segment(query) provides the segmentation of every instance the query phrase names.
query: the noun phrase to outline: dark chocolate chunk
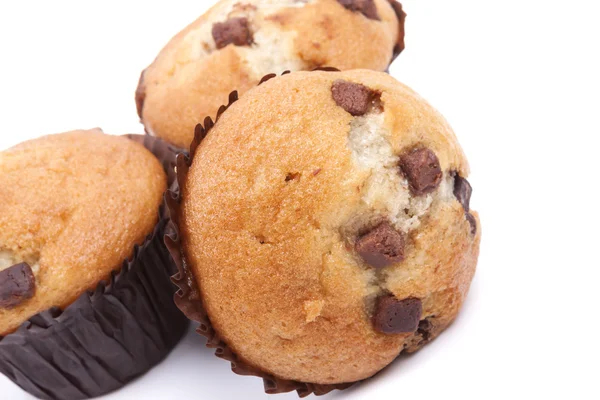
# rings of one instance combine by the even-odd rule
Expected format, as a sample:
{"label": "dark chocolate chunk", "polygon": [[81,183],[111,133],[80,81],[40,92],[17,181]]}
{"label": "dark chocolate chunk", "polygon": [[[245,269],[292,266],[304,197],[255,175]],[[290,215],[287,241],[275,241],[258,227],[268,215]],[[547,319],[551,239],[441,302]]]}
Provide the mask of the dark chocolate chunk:
{"label": "dark chocolate chunk", "polygon": [[403,234],[392,227],[389,222],[384,222],[360,237],[356,242],[355,249],[365,262],[376,268],[382,268],[404,260],[405,239]]}
{"label": "dark chocolate chunk", "polygon": [[420,300],[416,298],[410,298],[399,300],[392,295],[386,295],[378,298],[376,303],[372,321],[375,329],[380,332],[388,334],[411,333],[417,331],[422,313],[422,304]]}
{"label": "dark chocolate chunk", "polygon": [[429,193],[435,190],[439,185],[442,179],[442,173],[438,158],[433,151],[427,148],[416,147],[400,157],[400,168],[408,180],[412,193],[417,196]]}
{"label": "dark chocolate chunk", "polygon": [[377,99],[378,93],[361,84],[351,82],[342,80],[335,80],[331,88],[332,96],[337,105],[341,107],[353,116],[361,116],[368,112],[372,107],[375,100]]}
{"label": "dark chocolate chunk", "polygon": [[212,28],[212,35],[218,49],[220,49],[230,44],[233,44],[237,46],[244,46],[252,44],[252,34],[250,31],[247,18],[233,18],[221,23],[215,23]]}
{"label": "dark chocolate chunk", "polygon": [[354,12],[361,12],[365,16],[370,19],[376,20],[380,20],[376,5],[374,0],[338,0],[339,3],[347,9]]}
{"label": "dark chocolate chunk", "polygon": [[471,232],[474,236],[477,231],[477,225],[476,221],[474,217],[470,212],[470,200],[472,192],[472,188],[470,184],[466,179],[461,177],[456,172],[455,177],[454,188],[453,192],[456,198],[461,204],[465,212],[465,216],[467,220],[471,226]]}
{"label": "dark chocolate chunk", "polygon": [[472,188],[469,182],[465,179],[456,174],[454,184],[454,190],[453,192],[458,201],[461,203],[465,211],[469,213],[470,207],[470,200],[472,192]]}
{"label": "dark chocolate chunk", "polygon": [[469,223],[470,223],[471,227],[471,232],[474,236],[476,234],[477,230],[477,225],[475,217],[469,212],[468,211],[465,215],[466,218]]}
{"label": "dark chocolate chunk", "polygon": [[12,266],[4,270],[0,271],[0,308],[12,308],[33,297],[35,290],[35,277],[31,268],[27,263],[21,263]]}
{"label": "dark chocolate chunk", "polygon": [[431,338],[431,331],[433,330],[433,326],[429,319],[425,319],[425,320],[420,321],[418,327],[417,334],[421,336],[423,342],[428,342]]}

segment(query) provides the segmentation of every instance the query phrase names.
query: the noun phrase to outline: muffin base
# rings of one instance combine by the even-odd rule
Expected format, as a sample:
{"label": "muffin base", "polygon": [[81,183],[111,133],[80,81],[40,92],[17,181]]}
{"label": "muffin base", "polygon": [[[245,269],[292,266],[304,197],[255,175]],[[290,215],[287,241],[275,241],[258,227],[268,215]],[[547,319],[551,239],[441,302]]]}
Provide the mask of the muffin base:
{"label": "muffin base", "polygon": [[[207,338],[207,347],[216,349],[215,356],[231,362],[232,370],[235,374],[259,377],[263,379],[266,394],[275,394],[296,391],[300,397],[305,397],[311,394],[324,395],[334,390],[342,390],[351,387],[355,382],[349,383],[324,385],[281,379],[244,362],[238,355],[233,352],[214,329],[201,300],[200,291],[196,283],[193,273],[186,262],[179,236],[179,225],[180,206],[182,195],[179,189],[186,178],[197,149],[201,142],[215,124],[209,116],[204,121],[204,127],[200,124],[196,127],[194,139],[191,145],[189,155],[180,153],[177,157],[177,185],[172,187],[167,194],[166,199],[171,218],[167,228],[165,243],[178,268],[178,273],[171,278],[179,289],[175,295],[175,303],[188,318],[199,323],[197,332]],[[223,112],[239,99],[235,90],[229,97],[229,103],[218,110],[215,122],[219,119]],[[263,77],[259,84],[263,83],[276,76],[274,73]],[[290,72],[286,71],[282,75]]]}
{"label": "muffin base", "polygon": [[[118,389],[144,373],[163,360],[184,335],[189,322],[171,300],[176,289],[168,278],[178,270],[162,242],[167,222],[166,208],[163,203],[160,210],[160,219],[154,230],[141,245],[135,245],[131,259],[124,261],[121,269],[112,273],[109,282],[100,282],[95,290],[83,294],[73,303],[63,310],[52,308],[30,318],[15,332],[0,338],[0,371],[23,389],[38,398],[52,400],[76,400],[99,396]],[[168,176],[168,185],[175,181],[174,162],[176,151],[161,140],[141,135],[127,135],[130,139],[142,144],[152,152],[162,163]]]}

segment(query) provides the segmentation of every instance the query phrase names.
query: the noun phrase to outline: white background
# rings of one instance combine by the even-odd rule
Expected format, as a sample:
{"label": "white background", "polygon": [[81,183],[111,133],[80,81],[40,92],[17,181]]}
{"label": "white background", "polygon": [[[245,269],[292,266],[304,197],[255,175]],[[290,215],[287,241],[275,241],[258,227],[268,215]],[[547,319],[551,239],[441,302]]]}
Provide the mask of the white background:
{"label": "white background", "polygon": [[[422,94],[449,119],[472,165],[473,207],[480,212],[483,226],[481,257],[472,290],[459,319],[444,335],[415,355],[401,358],[373,380],[329,397],[333,399],[548,398],[599,399],[599,273],[598,149],[600,130],[600,28],[597,1],[492,1],[404,0],[407,18],[407,49],[392,67],[392,74]],[[137,118],[133,98],[139,74],[171,36],[202,13],[213,1],[51,1],[2,1],[0,9],[0,149],[48,133],[99,126],[109,133],[143,132]],[[204,348],[204,339],[191,332],[167,360],[145,376],[105,399],[163,399],[179,396],[202,399],[265,399],[259,378],[233,376],[227,363],[212,356],[212,351]],[[0,376],[0,399],[30,399],[5,378]],[[295,399],[295,395],[281,395],[276,399]]]}

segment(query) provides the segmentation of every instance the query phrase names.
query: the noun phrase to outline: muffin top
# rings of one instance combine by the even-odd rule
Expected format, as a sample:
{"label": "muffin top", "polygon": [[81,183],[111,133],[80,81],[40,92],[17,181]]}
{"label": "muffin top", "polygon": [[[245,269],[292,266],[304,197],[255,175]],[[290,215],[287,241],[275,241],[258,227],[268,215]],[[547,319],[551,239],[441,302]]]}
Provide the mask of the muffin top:
{"label": "muffin top", "polygon": [[198,148],[183,184],[180,224],[183,255],[199,287],[205,309],[218,336],[245,363],[283,379],[322,384],[332,384],[366,379],[386,366],[406,347],[411,352],[445,328],[455,317],[465,297],[475,269],[480,236],[477,214],[469,209],[468,163],[449,125],[439,113],[414,92],[385,73],[363,70],[340,72],[297,72],[274,78],[253,89],[226,110]]}
{"label": "muffin top", "polygon": [[0,273],[0,335],[8,334],[33,315],[54,306],[64,308],[87,290],[93,290],[101,280],[109,279],[111,272],[120,268],[124,260],[132,256],[134,244],[141,244],[157,223],[158,212],[166,186],[166,175],[158,160],[141,145],[123,137],[107,135],[98,129],[87,131],[76,131],[46,136],[22,143],[0,153]]}
{"label": "muffin top", "polygon": [[188,148],[192,139],[194,126],[206,116],[214,116],[231,91],[238,90],[241,94],[257,84],[263,76],[288,70],[310,70],[324,66],[342,69],[364,68],[383,71],[404,45],[403,13],[400,4],[394,1],[378,0],[222,0],[172,39],[142,75],[136,96],[138,111],[147,131],[183,148]]}

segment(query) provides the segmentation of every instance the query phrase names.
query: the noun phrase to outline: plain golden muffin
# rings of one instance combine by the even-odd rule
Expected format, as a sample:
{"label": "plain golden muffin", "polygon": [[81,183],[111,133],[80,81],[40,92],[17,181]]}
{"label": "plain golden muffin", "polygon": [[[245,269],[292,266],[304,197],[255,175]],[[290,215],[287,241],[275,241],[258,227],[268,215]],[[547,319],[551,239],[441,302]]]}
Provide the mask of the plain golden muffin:
{"label": "plain golden muffin", "polygon": [[404,350],[413,352],[438,335],[455,319],[468,291],[476,267],[481,233],[477,213],[469,209],[468,163],[453,132],[443,117],[417,94],[387,74],[364,70],[340,72],[297,72],[272,79],[255,88],[226,110],[198,148],[182,187],[180,226],[182,254],[193,274],[206,312],[219,338],[237,355],[242,362],[281,379],[320,384],[352,382],[368,378],[393,361]]}
{"label": "plain golden muffin", "polygon": [[401,5],[394,0],[222,0],[173,38],[141,76],[136,96],[138,112],[147,132],[164,139],[182,148],[188,148],[193,136],[194,126],[206,116],[214,116],[219,106],[225,103],[230,92],[237,89],[241,94],[256,85],[264,75],[286,71],[310,70],[320,67],[334,67],[341,69],[365,68],[383,71],[404,47],[404,15]]}
{"label": "plain golden muffin", "polygon": [[[105,135],[99,129],[51,135],[25,142],[0,153],[0,273],[5,280],[0,291],[0,335],[8,334],[33,315],[54,306],[64,309],[87,290],[94,289],[100,281],[108,279],[112,271],[119,269],[124,260],[132,256],[134,245],[139,244],[153,231],[158,218],[158,211],[166,185],[166,175],[159,161],[141,145],[123,137]],[[14,282],[19,287],[7,288],[5,283]]]}

